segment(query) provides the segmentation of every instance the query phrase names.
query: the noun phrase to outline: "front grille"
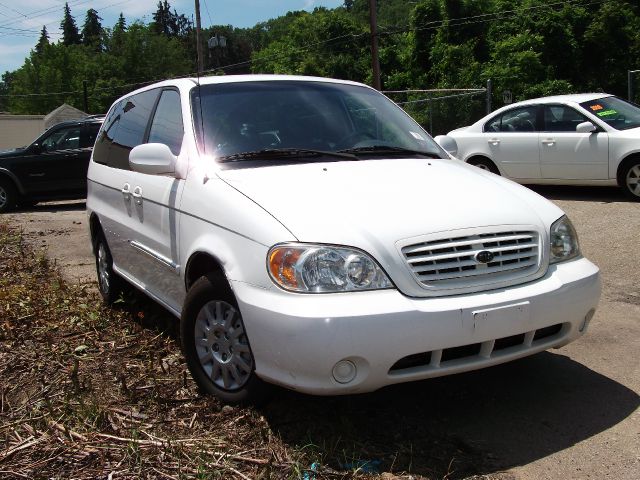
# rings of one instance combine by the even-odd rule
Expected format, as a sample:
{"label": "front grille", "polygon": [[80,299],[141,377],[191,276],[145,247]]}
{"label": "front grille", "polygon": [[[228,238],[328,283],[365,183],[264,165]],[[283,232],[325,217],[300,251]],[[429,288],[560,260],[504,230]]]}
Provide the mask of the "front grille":
{"label": "front grille", "polygon": [[[526,276],[538,270],[540,250],[538,234],[534,231],[509,231],[494,233],[486,233],[448,238],[442,238],[404,246],[402,252],[413,274],[422,285],[429,287],[455,288],[488,281],[499,281],[503,279],[511,279],[521,276]],[[491,252],[487,263],[480,262],[475,256],[481,252]]]}

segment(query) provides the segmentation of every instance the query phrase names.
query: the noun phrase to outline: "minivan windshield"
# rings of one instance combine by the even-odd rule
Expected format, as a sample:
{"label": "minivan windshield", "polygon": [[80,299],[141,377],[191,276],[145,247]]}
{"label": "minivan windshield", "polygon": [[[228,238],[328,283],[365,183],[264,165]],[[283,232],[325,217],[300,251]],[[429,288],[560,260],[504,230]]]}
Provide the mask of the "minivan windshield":
{"label": "minivan windshield", "polygon": [[640,127],[640,108],[636,105],[613,96],[603,98],[586,102],[580,103],[581,107],[605,122],[612,127],[618,130],[625,130]]}
{"label": "minivan windshield", "polygon": [[192,108],[200,148],[221,162],[245,160],[264,160],[311,161],[319,156],[334,161],[374,157],[396,158],[416,156],[446,158],[445,154],[427,133],[397,106],[377,91],[362,86],[313,81],[269,80],[204,85],[192,90]]}

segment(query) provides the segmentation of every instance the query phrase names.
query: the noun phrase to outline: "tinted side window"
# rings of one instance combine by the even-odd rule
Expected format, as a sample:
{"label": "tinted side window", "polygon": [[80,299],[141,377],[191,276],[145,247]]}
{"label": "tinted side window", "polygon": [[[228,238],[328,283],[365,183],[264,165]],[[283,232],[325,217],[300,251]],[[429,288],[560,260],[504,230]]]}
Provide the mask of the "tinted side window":
{"label": "tinted side window", "polygon": [[108,164],[110,149],[118,123],[120,117],[122,101],[116,103],[112,106],[105,119],[101,130],[95,143],[92,160],[101,164]]}
{"label": "tinted side window", "polygon": [[81,147],[84,148],[89,147],[93,147],[101,124],[95,123],[88,123],[85,127],[85,133],[82,138],[82,142]]}
{"label": "tinted side window", "polygon": [[570,107],[562,105],[549,105],[544,107],[544,130],[552,132],[575,132],[577,125],[588,120],[587,118]]}
{"label": "tinted side window", "polygon": [[47,137],[43,139],[41,144],[43,151],[50,152],[59,150],[74,149],[79,148],[80,140],[80,126],[74,126],[72,127],[63,128],[52,132]]}
{"label": "tinted side window", "polygon": [[174,90],[164,90],[160,98],[150,130],[148,143],[161,143],[167,145],[174,155],[179,155],[184,133],[181,109],[180,94]]}
{"label": "tinted side window", "polygon": [[485,125],[485,131],[490,132],[532,132],[536,131],[536,122],[537,106],[526,106],[528,107],[516,108],[508,111],[497,117],[495,117]]}
{"label": "tinted side window", "polygon": [[154,106],[159,90],[155,89],[131,96],[122,100],[119,106],[112,124],[108,125],[108,134],[114,129],[113,139],[110,150],[108,160],[108,165],[115,168],[129,169],[129,152],[136,146],[143,143],[144,136],[151,112]]}

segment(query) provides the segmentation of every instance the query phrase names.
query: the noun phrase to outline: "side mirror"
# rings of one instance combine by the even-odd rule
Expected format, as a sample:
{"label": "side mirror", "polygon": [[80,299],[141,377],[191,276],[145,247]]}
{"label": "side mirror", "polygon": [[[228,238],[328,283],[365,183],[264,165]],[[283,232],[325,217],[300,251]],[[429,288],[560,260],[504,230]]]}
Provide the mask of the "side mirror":
{"label": "side mirror", "polygon": [[42,145],[38,143],[33,143],[31,146],[31,150],[34,154],[38,154],[42,153]]}
{"label": "side mirror", "polygon": [[434,139],[438,145],[442,147],[445,151],[451,155],[451,156],[456,157],[458,150],[457,144],[455,140],[451,137],[446,135],[437,135]]}
{"label": "side mirror", "polygon": [[586,121],[581,123],[576,126],[576,132],[581,133],[590,133],[594,132],[598,129],[597,128],[593,123],[589,121]]}
{"label": "side mirror", "polygon": [[177,161],[177,157],[173,154],[167,145],[158,143],[148,143],[139,145],[133,148],[129,154],[129,162],[131,169],[137,172],[148,174],[174,174]]}

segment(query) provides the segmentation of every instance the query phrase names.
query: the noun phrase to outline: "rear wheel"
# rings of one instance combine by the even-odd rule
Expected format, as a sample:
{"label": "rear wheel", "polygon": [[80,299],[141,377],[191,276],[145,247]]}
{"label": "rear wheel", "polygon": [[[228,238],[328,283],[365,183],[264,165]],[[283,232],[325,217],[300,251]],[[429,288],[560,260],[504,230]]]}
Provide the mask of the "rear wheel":
{"label": "rear wheel", "polygon": [[96,269],[98,280],[98,287],[101,295],[105,303],[109,305],[114,303],[118,298],[122,291],[121,280],[113,270],[113,263],[109,248],[104,235],[100,232],[97,237],[95,247]]}
{"label": "rear wheel", "polygon": [[267,398],[270,387],[256,376],[254,359],[241,315],[234,296],[223,274],[209,274],[198,279],[190,289],[187,295],[181,318],[181,336],[182,346],[188,367],[196,383],[203,392],[217,396],[223,402],[233,404],[259,403]]}
{"label": "rear wheel", "polygon": [[640,201],[640,158],[632,160],[625,164],[621,172],[620,184],[627,196],[633,200]]}
{"label": "rear wheel", "polygon": [[17,197],[17,193],[15,187],[11,181],[7,179],[1,178],[0,181],[0,214],[11,210],[16,206]]}
{"label": "rear wheel", "polygon": [[499,175],[501,174],[496,166],[491,160],[483,158],[473,158],[469,160],[468,159],[468,163],[481,169]]}

